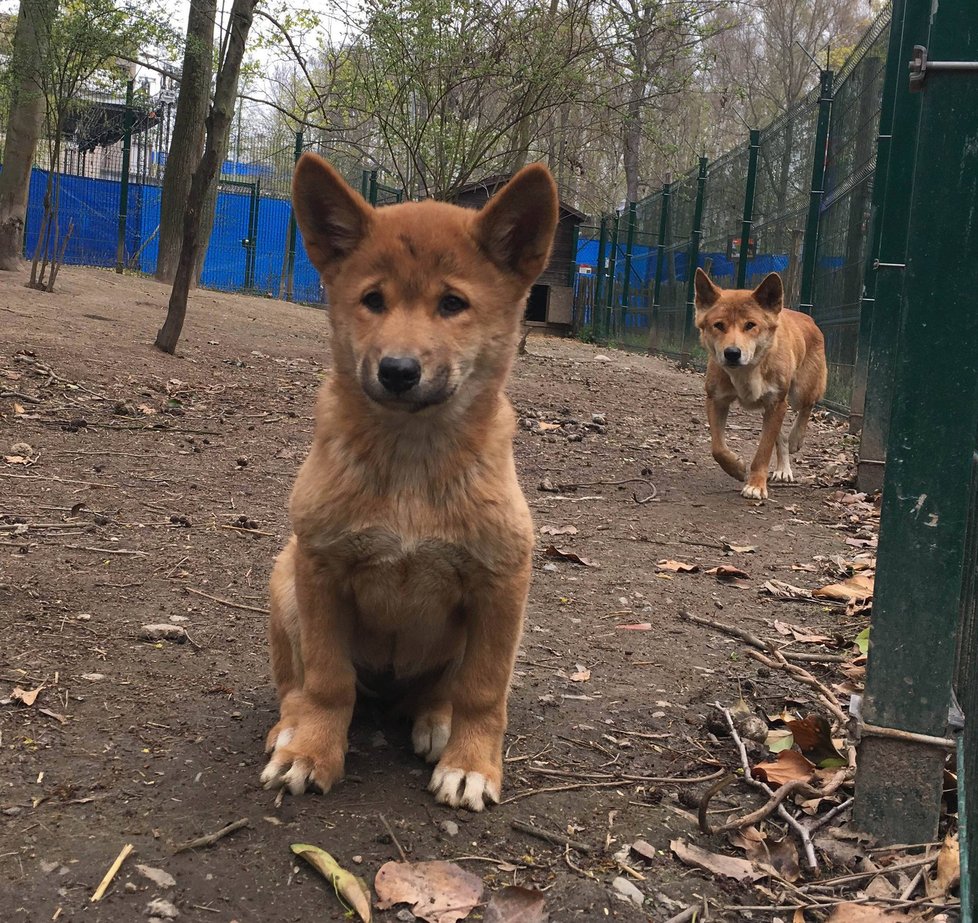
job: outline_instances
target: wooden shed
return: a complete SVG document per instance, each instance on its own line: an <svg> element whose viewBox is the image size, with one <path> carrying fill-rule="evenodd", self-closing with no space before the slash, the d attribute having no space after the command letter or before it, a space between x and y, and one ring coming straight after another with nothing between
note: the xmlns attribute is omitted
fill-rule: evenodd
<svg viewBox="0 0 978 923"><path fill-rule="evenodd" d="M577 268L577 253L579 226L587 219L584 214L561 202L559 210L559 220L550 262L532 289L528 299L525 318L528 325L553 328L554 332L567 333L572 323L573 289ZM455 203L466 207L481 208L496 191L510 179L511 175L494 175L462 187L455 196Z"/></svg>

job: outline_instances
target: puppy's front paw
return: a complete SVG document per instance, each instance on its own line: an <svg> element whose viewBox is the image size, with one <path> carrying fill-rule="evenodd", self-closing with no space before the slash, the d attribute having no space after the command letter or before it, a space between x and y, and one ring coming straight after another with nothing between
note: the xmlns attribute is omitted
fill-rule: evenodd
<svg viewBox="0 0 978 923"><path fill-rule="evenodd" d="M766 482L764 481L757 482L749 481L744 487L741 492L742 496L748 499L752 499L759 500L768 498L768 492Z"/></svg>
<svg viewBox="0 0 978 923"><path fill-rule="evenodd" d="M428 789L434 793L436 802L453 807L462 807L475 812L481 812L488 803L499 803L501 790L501 774L492 770L488 776L484 773L439 765L434 771Z"/></svg>
<svg viewBox="0 0 978 923"><path fill-rule="evenodd" d="M328 792L335 783L342 779L345 753L342 746L327 746L307 740L309 735L302 733L302 728L273 728L272 754L261 774L261 782L266 789L287 788L293 795L299 795L311 788L317 789L324 793Z"/></svg>
<svg viewBox="0 0 978 923"><path fill-rule="evenodd" d="M443 710L432 710L418 715L414 722L412 733L412 742L415 753L432 763L437 762L440 758L448 742L451 732L451 713Z"/></svg>

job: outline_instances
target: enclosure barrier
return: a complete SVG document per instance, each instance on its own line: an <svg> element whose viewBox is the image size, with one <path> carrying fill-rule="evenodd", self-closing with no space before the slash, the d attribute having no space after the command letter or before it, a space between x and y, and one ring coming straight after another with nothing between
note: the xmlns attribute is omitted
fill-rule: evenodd
<svg viewBox="0 0 978 923"><path fill-rule="evenodd" d="M817 89L764 129L751 131L743 143L712 162L701 159L697 167L615 216L605 216L597 226L583 228L579 260L590 271L577 279L574 320L575 333L585 339L656 352L702 366L704 359L694 324L692 269L701 265L723 287L753 287L771 270L783 274L789 304L812 315L825 334L829 371L828 404L847 410L853 390L877 132L891 13L888 7L882 11L838 74L822 70ZM637 216L628 236L614 233L626 214Z"/></svg>
<svg viewBox="0 0 978 923"><path fill-rule="evenodd" d="M130 80L124 98L112 93L88 93L70 109L58 163L52 163L53 145L45 139L40 142L31 179L25 234L25 256L31 258L42 226L44 192L53 169L59 187L58 210L60 227L74 226L65 253L65 263L155 273L158 253L161 185L172 133L174 108L164 96L150 98ZM202 286L312 303L322 302L321 279L300 245L290 199L290 184L294 163L305 149L325 153L323 143L272 125L267 131L248 125L239 106L219 180L214 224L201 275ZM329 150L330 160L371 203L381 205L403 200L403 191L383 180L379 169L364 170L359 162Z"/></svg>

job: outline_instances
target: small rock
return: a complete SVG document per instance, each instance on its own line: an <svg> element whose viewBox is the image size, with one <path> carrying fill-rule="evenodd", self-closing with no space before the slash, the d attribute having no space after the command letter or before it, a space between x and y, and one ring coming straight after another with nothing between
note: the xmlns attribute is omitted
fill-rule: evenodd
<svg viewBox="0 0 978 923"><path fill-rule="evenodd" d="M97 682L102 680L105 678L104 674L98 673L86 673L81 675L81 678L87 681L93 682Z"/></svg>
<svg viewBox="0 0 978 923"><path fill-rule="evenodd" d="M53 871L58 868L59 864L57 861L40 860L40 866L43 874L49 874Z"/></svg>
<svg viewBox="0 0 978 923"><path fill-rule="evenodd" d="M128 893L134 893L138 891L138 887L135 883L131 881L127 881L124 885L124 891Z"/></svg>
<svg viewBox="0 0 978 923"><path fill-rule="evenodd" d="M384 734L382 731L376 731L371 738L371 746L376 749L387 748L388 743Z"/></svg>
<svg viewBox="0 0 978 923"><path fill-rule="evenodd" d="M634 904L637 906L642 906L645 900L644 895L630 880L620 876L614 879L612 883L612 887L617 897L623 900Z"/></svg>
<svg viewBox="0 0 978 923"><path fill-rule="evenodd" d="M161 888L171 888L176 885L176 881L174 877L164 870L141 864L134 866L139 874L148 879Z"/></svg>
<svg viewBox="0 0 978 923"><path fill-rule="evenodd" d="M566 436L568 442L583 442L583 436L579 433L572 433Z"/></svg>
<svg viewBox="0 0 978 923"><path fill-rule="evenodd" d="M162 899L155 899L147 904L144 914L162 919L176 919L181 913L172 902Z"/></svg>
<svg viewBox="0 0 978 923"><path fill-rule="evenodd" d="M246 456L241 456L237 458L236 463L239 467L245 467L249 464L249 460Z"/></svg>
<svg viewBox="0 0 978 923"><path fill-rule="evenodd" d="M76 621L86 622L90 621L92 617L90 613L80 613L75 616Z"/></svg>
<svg viewBox="0 0 978 923"><path fill-rule="evenodd" d="M171 624L162 623L158 624L151 624L142 626L139 635L140 640L153 641L159 641L164 640L179 643L183 643L187 641L187 633L183 628Z"/></svg>
<svg viewBox="0 0 978 923"><path fill-rule="evenodd" d="M545 492L559 493L559 490L549 478L544 478L538 486L538 490Z"/></svg>
<svg viewBox="0 0 978 923"><path fill-rule="evenodd" d="M600 425L606 425L607 421L606 414L602 413L592 413L591 417L592 423Z"/></svg>
<svg viewBox="0 0 978 923"><path fill-rule="evenodd" d="M409 910L403 909L397 912L396 918L398 921L402 921L402 923L412 923L418 918Z"/></svg>
<svg viewBox="0 0 978 923"><path fill-rule="evenodd" d="M439 828L447 835L451 837L457 836L459 832L458 824L450 820L444 820L439 823Z"/></svg>
<svg viewBox="0 0 978 923"><path fill-rule="evenodd" d="M557 565L551 562L548 562L544 564L542 569L547 572L557 572L559 569Z"/></svg>
<svg viewBox="0 0 978 923"><path fill-rule="evenodd" d="M612 361L607 355L599 354L594 357L594 361L604 362L608 362Z"/></svg>
<svg viewBox="0 0 978 923"><path fill-rule="evenodd" d="M17 442L12 445L10 451L10 455L28 457L34 454L31 446L24 442Z"/></svg>
<svg viewBox="0 0 978 923"><path fill-rule="evenodd" d="M362 855L355 855L351 857L351 861L356 864L362 864L364 860Z"/></svg>

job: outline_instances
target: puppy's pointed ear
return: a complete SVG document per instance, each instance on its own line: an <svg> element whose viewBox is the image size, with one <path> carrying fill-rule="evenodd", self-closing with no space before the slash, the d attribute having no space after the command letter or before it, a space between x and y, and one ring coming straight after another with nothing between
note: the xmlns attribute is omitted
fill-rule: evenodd
<svg viewBox="0 0 978 923"><path fill-rule="evenodd" d="M516 275L527 285L532 284L547 265L558 220L558 191L549 171L543 164L531 164L518 172L488 203L481 211L476 220L475 236L482 248L493 262L501 268Z"/></svg>
<svg viewBox="0 0 978 923"><path fill-rule="evenodd" d="M694 278L695 298L695 306L697 311L709 310L719 299L721 291L702 268L697 267Z"/></svg>
<svg viewBox="0 0 978 923"><path fill-rule="evenodd" d="M372 219L372 210L360 195L350 188L339 173L322 158L312 152L305 152L296 165L292 181L292 201L296 219L310 260L328 283L334 277L340 264L358 245L367 233Z"/></svg>
<svg viewBox="0 0 978 923"><path fill-rule="evenodd" d="M762 309L775 313L781 312L783 306L784 293L782 280L779 274L771 271L752 292L752 296Z"/></svg>

